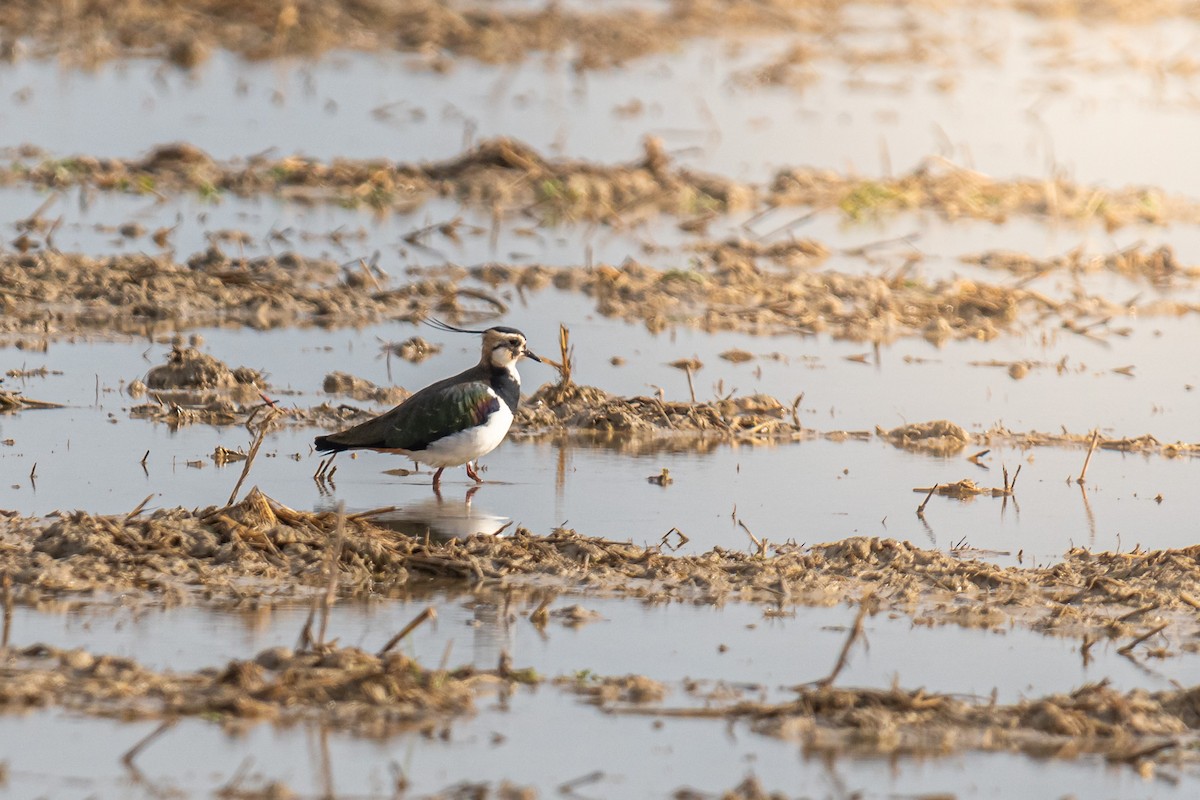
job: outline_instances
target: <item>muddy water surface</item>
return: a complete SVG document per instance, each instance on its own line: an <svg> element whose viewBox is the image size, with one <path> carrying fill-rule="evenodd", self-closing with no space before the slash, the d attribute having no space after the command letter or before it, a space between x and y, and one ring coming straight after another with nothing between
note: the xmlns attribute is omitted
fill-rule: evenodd
<svg viewBox="0 0 1200 800"><path fill-rule="evenodd" d="M1198 228L1154 191L1134 196L1145 207L1108 219L1108 196L1093 193L1080 223L1057 220L1056 187L997 224L952 204L898 212L882 179L946 159L998 178L1066 176L1089 188L1145 187L1186 194L1197 129L1185 50L1198 31L1189 19L1042 19L1028 10L847 6L825 27L794 24L795 33L696 39L597 71L572 51L488 66L440 49L244 61L217 47L188 71L142 56L79 70L36 56L0 67L1 145L41 147L29 164L77 155L138 157L162 142L184 141L223 161L294 155L415 162L454 158L484 138L510 136L541 157L585 158L604 168L650 157L642 139L657 136L672 165L766 186L777 169L811 166L868 179L821 208L743 208L726 216L700 202L661 214L608 209L587 225L556 209L553 181L528 209L456 201L454 184L386 214L269 194L234 197L198 184L181 191L142 184L139 195L84 188L32 189L17 175L0 193L0 224L11 247L105 255L170 251L179 265L213 245L232 257L296 252L356 267L362 258L393 282L448 273L507 308L482 320L522 327L535 350L556 358L559 324L569 326L576 380L624 397L661 395L667 402L766 393L795 408L802 434L768 445L663 437L608 441L522 430L484 460L486 484L473 494L460 470L447 474L441 500L402 457L339 457L332 481L314 483L313 425L283 425L268 434L245 483L298 510L394 508L378 523L430 539L567 527L587 535L702 553L875 535L1009 566L1057 563L1067 549L1185 548L1196 543L1193 460L1148 443L1137 453L1097 449L1081 485L1085 434L1195 443L1200 367L1195 366ZM538 795L665 797L686 786L714 796L755 774L766 788L809 797L1194 796L1193 733L1174 734L1157 768L1139 755L1077 756L1066 722L1032 718L1062 737L1048 760L1012 754L826 759L736 721L609 713L550 683L478 697L476 714L377 742L309 726L236 725L222 715L182 721L137 757L138 775L118 759L159 723L117 723L54 710L0 717L0 794L13 797L237 794L280 780L300 794L390 796L401 773L414 793L425 796L464 781L531 785ZM329 328L187 329L162 321L137 338L104 330L15 330L0 351L1 389L66 406L0 415L0 508L35 516L63 509L125 515L148 497L148 508L223 506L243 466L214 464L216 447L247 450L254 436L241 425L173 425L133 417L128 385L165 360L171 336L199 334L204 352L266 373L268 396L300 410L325 402L384 410L386 405L322 392L325 375L336 370L412 390L475 363L477 343L393 321L348 327L334 319ZM773 702L830 671L854 628L855 607L641 604L569 588L550 601L547 625L530 622L536 598L445 593L334 605L329 628L342 643L373 651L430 603L440 618L413 631L400 648L430 670L444 660L492 670L504 654L548 677L642 674L667 686L663 708L703 706L706 692ZM688 280L722 280L750 267L713 243L736 237L764 245L811 238L816 255L799 264L755 256L758 270L909 281L1033 291L1055 305L1105 309L1088 317L1020 310L987 341L928 335L918 326L874 344L781 326L775 335L698 330L691 311L648 327L632 303L607 318L584 292L489 286L455 271L491 262L578 270L633 260ZM1089 644L1006 622L999 630L925 626L907 614L869 616L836 685L905 688L1014 703L1108 679L1117 690L1163 690L1194 683L1193 620L1181 616L1154 635L1155 608L1115 607L1109 623L1121 636ZM158 670L193 671L295 643L308 609L289 605L242 615L194 605L164 609L155 593L136 591L12 608L10 641L125 655ZM897 449L875 431L944 417L975 437L959 451L936 455ZM913 491L968 478L995 488L1021 468L1013 495L959 500ZM420 334L444 349L420 365L385 356L380 346ZM1127 272L1103 256L1173 249L1164 269ZM522 367L527 395L557 375L531 363ZM1046 447L1000 431L1077 434ZM689 376L669 363L692 357L703 363Z"/></svg>

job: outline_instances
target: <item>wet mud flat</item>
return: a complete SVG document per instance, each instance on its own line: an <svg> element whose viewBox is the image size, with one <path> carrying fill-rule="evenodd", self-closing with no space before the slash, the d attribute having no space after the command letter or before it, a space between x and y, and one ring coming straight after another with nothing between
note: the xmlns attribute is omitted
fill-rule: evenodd
<svg viewBox="0 0 1200 800"><path fill-rule="evenodd" d="M802 774L806 794L849 795L838 766L866 775L871 792L980 794L967 771L991 763L999 782L1037 786L1045 769L1067 790L1186 796L1195 784L1200 702L1184 673L1196 654L1200 553L1151 532L1160 519L1185 529L1186 492L1144 488L1163 463L1184 477L1197 437L1148 434L1163 413L1185 419L1194 375L1154 354L1188 342L1200 272L1182 231L1200 219L1200 203L1162 188L1074 178L1056 165L1039 177L981 172L953 146L892 170L884 141L881 171L768 157L770 172L752 181L705 164L725 139L775 126L798 142L806 124L780 116L734 122L697 99L702 131L663 130L661 101L587 88L653 63L681 68L703 47L751 45L734 73L702 79L804 106L834 86L888 135L896 98L951 98L980 65L949 45L965 31L996 64L1007 50L981 34L979 13L1016 25L1031 86L1118 70L1170 86L1190 68L1115 45L1085 59L1073 44L1143 25L1193 23L1186 11L1105 3L1088 9L880 9L870 4L638 3L632 8L416 3L384 8L290 2L281 8L91 4L62 25L62 10L21 3L0 12L0 53L14 69L28 56L97 69L112 59L163 60L152 105L225 58L299 59L309 95L296 105L280 82L265 106L336 116L338 103L318 108L324 53L404 54L404 70L434 76L474 69L495 84L491 104L453 94L446 109L373 100L372 123L462 131L460 153L423 159L420 146L363 157L349 134L324 158L270 151L216 158L181 134L136 156L10 142L0 180L16 198L44 192L45 202L10 220L0 261L0 342L11 357L0 393L4 475L22 466L0 500L1 726L6 732L137 731L113 758L131 789L155 795L140 771L170 779L187 771L156 759L204 740L227 757L241 737L295 762L299 736L312 736L322 773L311 793L334 797L338 763L374 766L349 792L457 797L625 794L639 777L622 742L657 751L664 766L646 796L764 798ZM566 313L536 323L560 374L530 383L508 447L558 462L533 474L556 487L545 520L571 491L600 497L582 518L522 526L524 488L489 479L475 502L502 506L495 536L464 530L443 536L404 517L424 475L316 460L300 443L398 402L458 354L413 325L430 316L473 327ZM844 614L820 630L842 642L820 671L770 684L670 670L631 670L618 657L542 675L501 637L464 665L452 657L453 634L416 644L437 613L414 607L431 595L470 607L469 631L525 625L545 640L604 623L588 601L629 609L711 609L716 630L738 623L775 633L812 610ZM635 543L631 534L594 535L633 483L572 476L568 443L603 444L663 509L679 503L687 466L767 451L781 494L819 471L857 480L834 446L904 454L896 473L856 491L903 493L906 522L868 528L928 531L929 545L840 525L828 542L781 502L726 513L737 543L711 544L711 519ZM1122 495L1149 547L1080 548L1033 556L971 547L975 531L951 513L977 499L1018 515L1022 488L1071 460L1068 488L1096 533L1089 490L1111 491L1118 478L1087 473L1122 456ZM293 645L223 647L209 662L193 650L178 664L60 641L14 640L12 618L169 612L301 614ZM912 671L855 688L846 677L871 642L902 629L943 634L941 659L969 635L1063 644L1086 672L1069 690L1050 680L978 692ZM536 57L570 64L572 101L641 128L626 161L582 156L569 144L474 132L500 102L543 113L518 66ZM73 457L70 437L41 453L32 414L80 420L75 453L88 425L104 425L121 461L135 444L149 497L118 514L77 507L46 514L37 479ZM360 329L389 333L335 369L306 374L203 347L203 335L295 337ZM1005 424L1001 403L1048 379L1078 412L1118 381L1172 390L1133 411L1042 430ZM833 365L874 375L842 384L884 397L954 350L913 415L877 402L869 424L846 425L814 400L808 377ZM93 336L171 350L117 376L95 364L95 399L82 410L79 374L54 382L58 358ZM214 780L183 778L182 794L203 786L224 797L308 794L293 775L247 767ZM179 469L209 467L230 485L194 508L180 507L179 472L147 444L178 456L181 440L205 443ZM59 249L65 226L85 224L62 198L118 209L140 200L155 206L100 225L78 251ZM410 617L367 632L330 623L338 611L403 605ZM60 773L30 774L28 749L2 766L14 793L45 790ZM997 376L978 399L953 404L957 363ZM336 208L326 231L296 233L271 214ZM378 507L339 509L337 480L378 487ZM1019 226L1070 231L1056 252L1005 237ZM605 351L603 370L573 357L572 334L586 329ZM200 203L267 208L218 230ZM172 204L193 209L207 245L181 244ZM462 502L428 499L434 521L472 515L473 490ZM741 759L725 771L678 752L719 750ZM615 258L595 259L586 231L613 235ZM928 246L902 228L920 217L941 227ZM274 461L304 466L304 485L277 482ZM627 612L621 648L649 646ZM883 375L884 356L903 351L907 376ZM1022 532L1047 537L1056 521L1025 517ZM709 337L704 356L675 351L695 333ZM562 239L523 258L510 242ZM596 741L597 755L564 754L568 741ZM1106 681L1117 658L1136 676ZM617 392L597 377L626 369ZM36 93L17 91L12 103L37 105Z"/></svg>
<svg viewBox="0 0 1200 800"><path fill-rule="evenodd" d="M433 734L474 710L480 698L547 682L608 714L731 720L760 735L801 742L806 753L940 756L963 751L1018 751L1039 757L1076 758L1091 752L1144 773L1188 769L1199 719L1193 689L1116 691L1102 683L1009 704L923 690L841 688L836 682L870 615L886 611L910 617L916 624L998 628L1016 625L1079 639L1082 658L1102 639L1120 641L1122 654L1133 659L1188 658L1200 593L1200 573L1192 550L1117 554L1067 553L1062 564L1042 569L1001 568L888 540L854 539L802 549L784 546L756 553L715 551L691 558L562 531L543 538L519 530L511 537L480 536L442 542L418 539L370 524L371 514L299 513L252 491L245 501L226 508L106 517L77 514L54 520L9 520L2 555L6 620L15 605L100 604L146 592L158 603L192 603L210 607L312 604L295 649L274 647L248 658L190 672L152 670L132 660L74 649L8 644L5 630L3 708L10 712L55 706L104 718L164 720L153 739L185 716L215 717L230 727L266 719L286 726L319 720L323 728L372 738L412 730ZM422 587L460 588L480 600L545 597L528 612L529 622L543 626L552 590L629 597L655 603L760 602L784 616L798 605L857 605L858 612L829 674L808 685L781 689L795 697L778 703L751 699L728 687L713 696L699 683L670 702L665 684L647 676L541 676L516 664L502 651L495 669L424 667L395 647L434 614L423 611L372 652L338 645L327 623L330 605Z"/></svg>

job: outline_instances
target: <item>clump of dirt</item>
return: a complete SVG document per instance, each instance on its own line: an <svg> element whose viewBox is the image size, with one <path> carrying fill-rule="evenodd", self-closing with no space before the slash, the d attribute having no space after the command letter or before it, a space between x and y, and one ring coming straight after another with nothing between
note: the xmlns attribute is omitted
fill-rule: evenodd
<svg viewBox="0 0 1200 800"><path fill-rule="evenodd" d="M165 363L151 368L146 375L145 385L150 389L168 390L229 389L241 386L248 386L256 390L266 389L266 383L260 373L247 367L232 369L215 357L188 346L174 345Z"/></svg>
<svg viewBox="0 0 1200 800"><path fill-rule="evenodd" d="M594 676L559 679L554 682L585 698L588 703L601 706L610 706L614 704L637 704L659 703L665 698L667 691L666 686L660 682L641 675L627 675L623 676Z"/></svg>
<svg viewBox="0 0 1200 800"><path fill-rule="evenodd" d="M100 0L56 14L34 2L6 4L0 12L0 27L13 37L33 41L38 47L87 66L118 57L159 57L185 69L204 63L212 50L221 46L249 59L318 55L336 49L418 52L432 70L452 69L452 55L493 63L519 63L534 54L570 53L573 66L580 71L615 66L645 55L669 50L694 37L711 37L715 31L808 33L823 42L845 27L840 16L802 6L774 5L767 7L748 0L721 3L677 2L653 11L636 7L616 9L576 8L557 5L533 8L462 4L423 0L398 4L298 1L282 6L263 7L204 0L183 10L158 0L133 6L111 0Z"/></svg>
<svg viewBox="0 0 1200 800"><path fill-rule="evenodd" d="M1110 229L1142 223L1200 222L1200 202L1145 188L1112 189L1075 184L1061 177L1052 181L1000 180L935 159L902 176L878 180L808 168L782 169L766 187L674 167L658 140L646 138L642 157L628 164L604 165L580 160L548 158L515 139L499 138L485 141L462 155L439 162L413 164L378 160L339 159L330 163L299 156L275 159L257 155L242 162L219 162L189 144L165 145L136 160L81 155L63 159L30 149L0 171L0 184L25 184L48 189L84 185L103 190L137 193L230 192L244 196L269 194L300 202L323 202L409 211L436 196L452 197L468 205L517 207L546 224L572 218L621 224L649 210L691 219L748 208L804 207L815 211L836 211L857 220L924 208L948 219L969 218L1002 222L1015 215L1101 221ZM807 239L767 242L736 240L694 243L690 248L712 260L765 260L791 268L810 268L823 262L830 252L822 243ZM1112 269L1152 274L1168 268L1160 255L1128 251L1112 258ZM1024 270L1038 262L1018 254L992 254L985 265ZM51 228L51 221L35 218L25 222L32 232ZM1085 269L1088 263L1082 256L1067 256L1067 263ZM25 249L37 250L43 242L28 234Z"/></svg>
<svg viewBox="0 0 1200 800"><path fill-rule="evenodd" d="M386 343L382 348L390 354L394 354L414 364L418 364L441 352L442 347L432 343L419 336L414 336L398 343Z"/></svg>
<svg viewBox="0 0 1200 800"><path fill-rule="evenodd" d="M0 309L0 332L37 332L50 335L89 328L141 334L165 324L196 326L234 323L264 330L287 325L346 325L392 319L415 321L434 312L454 318L461 312L455 285L431 280L413 280L392 288L351 286L337 262L287 253L250 259L228 257L212 249L181 264L164 255L129 254L95 258L49 250L27 254L0 253Z"/></svg>
<svg viewBox="0 0 1200 800"><path fill-rule="evenodd" d="M817 209L838 209L852 219L864 219L918 209L933 211L950 220L964 218L988 220L1000 223L1015 215L1101 221L1110 230L1137 223L1163 224L1172 220L1200 221L1200 203L1180 197L1171 197L1154 188L1134 187L1117 190L1078 185L1062 177L1051 180L1020 179L1007 181L957 166L939 158L930 158L911 172L891 178L866 179L814 168L789 168L777 172L764 198L771 206L802 206Z"/></svg>
<svg viewBox="0 0 1200 800"><path fill-rule="evenodd" d="M219 717L226 720L268 720L283 724L313 720L361 735L379 737L414 728L435 729L447 719L473 712L475 696L489 688L538 680L529 670L481 671L467 666L453 671L427 669L398 651L377 655L352 647L322 646L301 653L274 647L249 660L228 662L224 667L190 672L156 672L129 659L36 645L3 652L4 681L0 683L0 710L17 711L54 705L94 715L131 719L156 719L182 716Z"/></svg>
<svg viewBox="0 0 1200 800"><path fill-rule="evenodd" d="M965 430L960 426L947 420L937 420L928 422L907 424L890 430L877 429L877 434L899 448L943 455L950 455L961 451L971 439Z"/></svg>
<svg viewBox="0 0 1200 800"><path fill-rule="evenodd" d="M625 713L652 713L658 716L703 717L747 720L756 733L803 742L805 751L835 755L941 755L970 750L993 751L1015 750L1040 757L1075 757L1084 753L1102 753L1111 764L1130 764L1147 771L1155 760L1196 757L1178 749L1200 728L1200 716L1196 712L1200 686L1156 692L1137 689L1122 693L1103 683L1086 685L1070 693L1023 700L1015 704L997 704L919 690L797 687L794 701L775 704L743 702L723 707L667 709L620 708Z"/></svg>
<svg viewBox="0 0 1200 800"><path fill-rule="evenodd" d="M147 372L145 380L132 380L126 388L130 396L137 398L149 394L153 402L136 405L130 409L131 418L164 422L174 427L196 423L231 425L243 420L245 415L267 403L262 393L267 387L265 379L258 371L245 367L232 368L213 356L176 342L164 363L153 367Z"/></svg>
<svg viewBox="0 0 1200 800"><path fill-rule="evenodd" d="M573 384L547 384L541 388L518 410L515 422L529 435L585 431L628 434L711 434L732 439L791 440L803 436L794 408L790 409L774 398L764 395L731 398L705 403L676 402L646 397L623 398L610 395L598 388Z"/></svg>
<svg viewBox="0 0 1200 800"><path fill-rule="evenodd" d="M719 242L701 242L685 245L687 251L702 254L714 263L733 263L757 260L765 260L789 269L809 269L820 265L829 257L830 251L823 243L812 239L789 239L777 242L766 243L745 239L731 239Z"/></svg>
<svg viewBox="0 0 1200 800"><path fill-rule="evenodd" d="M1031 321L1059 318L1066 324L1080 318L1099 319L1130 314L1132 309L1102 298L1081 295L1059 303L1033 290L954 279L928 283L902 269L889 274L853 274L782 271L763 268L748 260L732 257L718 262L693 264L689 269L663 271L629 260L618 266L569 267L487 265L471 269L470 276L491 286L518 286L528 289L551 281L559 290L582 292L592 298L599 314L642 323L655 333L676 325L690 325L707 331L733 330L762 335L827 333L835 338L871 342L889 342L905 336L920 336L935 343L958 339L992 340L1002 333L1019 330L1023 311ZM1179 304L1157 307L1160 313L1187 313L1188 309Z"/></svg>
<svg viewBox="0 0 1200 800"><path fill-rule="evenodd" d="M1087 253L1081 246L1064 255L1048 258L1036 258L1028 254L1009 251L991 251L980 254L963 256L962 262L1024 276L1046 274L1060 271L1078 275L1099 272L1113 272L1129 277L1142 278L1158 286L1166 287L1181 280L1191 282L1200 277L1200 267L1181 263L1170 246L1164 245L1148 251L1140 244L1120 251L1103 255Z"/></svg>
<svg viewBox="0 0 1200 800"><path fill-rule="evenodd" d="M409 396L411 392L399 387L379 387L370 381L344 372L336 371L326 376L323 383L323 389L326 393L333 394L348 395L359 401L371 401L393 405L398 404Z"/></svg>
<svg viewBox="0 0 1200 800"><path fill-rule="evenodd" d="M416 164L341 159L331 163L300 157L281 159L254 157L243 163L220 163L188 145L169 145L142 159L75 157L65 161L46 158L34 163L17 162L0 170L0 184L22 183L55 188L78 185L123 192L211 192L226 191L245 196L261 194L281 195L291 200L410 210L431 198L443 196L490 208L500 205L526 208L531 216L550 222L573 218L616 222L626 215L649 209L685 215L703 211L747 209L757 201L755 188L720 177L672 167L657 140L647 138L643 157L631 163L608 166L580 160L546 158L530 147L511 138L488 139L460 156L439 162ZM177 157L181 147L189 156Z"/></svg>

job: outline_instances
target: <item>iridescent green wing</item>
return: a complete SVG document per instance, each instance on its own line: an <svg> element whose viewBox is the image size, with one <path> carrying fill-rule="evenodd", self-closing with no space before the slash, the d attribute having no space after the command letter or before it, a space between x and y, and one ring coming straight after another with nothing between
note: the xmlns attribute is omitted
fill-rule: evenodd
<svg viewBox="0 0 1200 800"><path fill-rule="evenodd" d="M423 450L438 439L483 424L491 413L499 410L500 400L483 381L472 381L441 386L433 386L414 395L389 415L391 424L385 436L385 447L416 451Z"/></svg>

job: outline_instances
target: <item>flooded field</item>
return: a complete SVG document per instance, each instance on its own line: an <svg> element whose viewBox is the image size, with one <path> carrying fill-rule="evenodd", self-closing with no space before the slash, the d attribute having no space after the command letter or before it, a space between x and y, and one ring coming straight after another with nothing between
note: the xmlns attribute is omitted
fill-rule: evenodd
<svg viewBox="0 0 1200 800"><path fill-rule="evenodd" d="M1200 403L1200 195L1192 184L1200 119L1192 86L1200 21L1187 6L737 2L418 3L97 4L76 8L17 3L0 13L0 722L0 797L864 797L1194 797L1198 786L1200 585L1194 485ZM504 443L479 461L480 484L455 465L440 476L394 452L317 453L313 438L360 423L480 359L479 338L426 325L431 318L468 329L515 326L544 362L520 361L522 401Z"/></svg>

